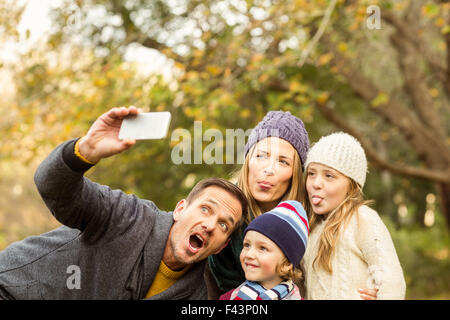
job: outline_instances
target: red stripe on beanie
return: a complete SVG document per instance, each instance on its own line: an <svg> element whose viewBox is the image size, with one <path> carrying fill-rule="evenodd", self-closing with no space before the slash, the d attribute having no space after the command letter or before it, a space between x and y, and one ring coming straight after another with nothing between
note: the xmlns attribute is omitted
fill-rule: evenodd
<svg viewBox="0 0 450 320"><path fill-rule="evenodd" d="M276 207L282 207L290 210L295 212L297 215L302 221L306 227L309 234L308 222L307 224L307 222L297 211L295 207L285 202L280 204Z"/></svg>

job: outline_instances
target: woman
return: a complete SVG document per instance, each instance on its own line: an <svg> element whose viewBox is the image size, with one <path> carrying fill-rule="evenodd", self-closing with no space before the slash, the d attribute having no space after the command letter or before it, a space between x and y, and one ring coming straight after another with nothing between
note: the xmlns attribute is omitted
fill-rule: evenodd
<svg viewBox="0 0 450 320"><path fill-rule="evenodd" d="M246 218L242 231L256 217L276 207L279 202L285 200L294 200L301 201L304 193L302 174L302 164L306 161L306 157L309 146L309 141L307 132L302 121L289 112L277 111L270 111L252 131L245 148L245 161L237 176L237 182L249 201L249 213ZM241 267L239 258L243 245L243 232L238 232L233 235L228 246L218 254L208 258L208 262L211 273L207 270L207 280L211 299L216 299L220 293L226 292L240 285L246 279ZM214 287L216 282L218 287Z"/></svg>

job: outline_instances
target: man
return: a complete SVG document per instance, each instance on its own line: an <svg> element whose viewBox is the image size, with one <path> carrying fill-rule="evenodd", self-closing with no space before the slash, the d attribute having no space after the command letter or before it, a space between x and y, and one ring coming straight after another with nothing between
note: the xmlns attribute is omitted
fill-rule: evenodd
<svg viewBox="0 0 450 320"><path fill-rule="evenodd" d="M201 181L194 187L186 199L179 201L172 214L159 210L154 203L95 183L84 177L84 172L104 158L117 154L131 147L136 140L121 141L117 137L123 118L141 112L134 107L112 109L97 119L83 138L66 142L57 147L39 167L35 175L35 181L41 196L52 213L64 226L39 236L33 237L14 243L0 253L0 299L206 299L207 294L203 276L205 259L225 247L232 233L240 224L247 205L244 195L236 186L226 180L212 178Z"/></svg>

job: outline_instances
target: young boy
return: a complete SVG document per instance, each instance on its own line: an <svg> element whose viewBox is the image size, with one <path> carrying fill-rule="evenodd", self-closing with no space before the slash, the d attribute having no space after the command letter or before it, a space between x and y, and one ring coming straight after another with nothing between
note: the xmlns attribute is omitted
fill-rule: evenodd
<svg viewBox="0 0 450 320"><path fill-rule="evenodd" d="M222 295L219 300L301 300L300 292L294 281L301 277L301 272L298 267L306 249L309 227L306 212L298 201L289 200L282 202L272 210L261 215L250 222L244 233L243 247L240 257L241 264L245 273L246 281L236 288Z"/></svg>

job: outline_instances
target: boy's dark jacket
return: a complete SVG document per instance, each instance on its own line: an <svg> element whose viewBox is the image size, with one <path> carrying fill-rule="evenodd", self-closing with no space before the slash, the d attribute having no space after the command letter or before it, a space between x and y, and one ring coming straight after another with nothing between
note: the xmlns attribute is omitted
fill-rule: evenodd
<svg viewBox="0 0 450 320"><path fill-rule="evenodd" d="M30 237L14 243L0 253L0 299L143 299L147 292L158 270L173 221L172 213L159 210L153 202L140 199L135 196L97 184L84 177L84 173L90 166L84 164L73 154L75 139L59 145L39 167L35 175L35 183L48 208L63 226L42 235ZM190 268L186 274L168 289L151 299L206 299L207 294L203 276L205 263L201 262ZM76 288L76 278L79 274L80 288Z"/></svg>

